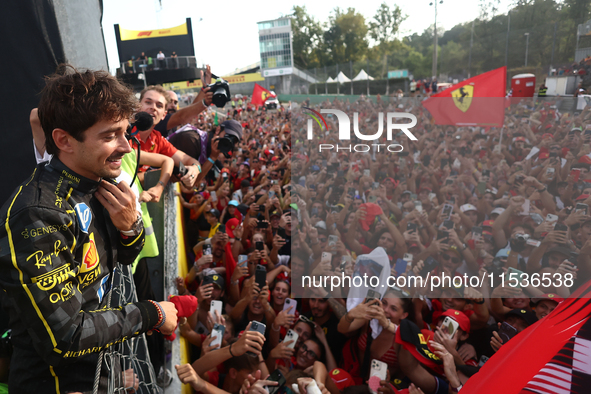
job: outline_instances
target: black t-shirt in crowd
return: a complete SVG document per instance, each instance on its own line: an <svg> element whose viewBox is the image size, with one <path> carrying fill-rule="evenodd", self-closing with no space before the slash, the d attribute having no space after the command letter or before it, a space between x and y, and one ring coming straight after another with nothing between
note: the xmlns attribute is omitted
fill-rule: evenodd
<svg viewBox="0 0 591 394"><path fill-rule="evenodd" d="M338 365L342 356L342 350L345 343L347 341L347 337L338 331L339 319L333 314L335 313L330 312L331 314L330 318L323 324L320 326L323 328L329 347ZM314 321L314 317L309 312L305 314L310 320Z"/></svg>

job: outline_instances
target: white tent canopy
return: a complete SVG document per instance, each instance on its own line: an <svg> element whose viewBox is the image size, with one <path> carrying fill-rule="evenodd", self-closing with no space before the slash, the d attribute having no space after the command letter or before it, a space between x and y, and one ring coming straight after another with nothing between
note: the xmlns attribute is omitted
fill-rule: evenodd
<svg viewBox="0 0 591 394"><path fill-rule="evenodd" d="M369 79L370 80L374 80L374 78L370 76L362 69L358 74L353 80L356 81L365 80Z"/></svg>
<svg viewBox="0 0 591 394"><path fill-rule="evenodd" d="M333 83L336 81L331 77L329 76L327 80L325 81L328 83Z"/></svg>
<svg viewBox="0 0 591 394"><path fill-rule="evenodd" d="M347 77L346 77L342 71L337 75L336 80L337 81L340 83L350 82L351 80Z"/></svg>

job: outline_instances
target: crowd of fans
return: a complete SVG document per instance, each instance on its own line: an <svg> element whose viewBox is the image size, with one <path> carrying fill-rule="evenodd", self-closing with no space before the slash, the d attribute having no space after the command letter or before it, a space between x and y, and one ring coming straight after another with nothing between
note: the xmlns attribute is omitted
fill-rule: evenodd
<svg viewBox="0 0 591 394"><path fill-rule="evenodd" d="M166 119L165 131L140 132L144 170L159 162L151 154L170 156L158 185L139 193L139 202L158 201L171 172L181 188L176 194L184 208L184 235L189 263L187 276L177 278L178 295L195 295L199 308L189 316L179 316L179 332L191 345L191 363L176 367L181 381L204 393L274 393L307 393L454 393L470 379L479 379L479 368L514 337L544 318L588 279L591 268L591 110L560 114L550 101L525 100L506 109L504 128L437 126L418 98L372 101L364 97L354 102L336 100L303 107L291 103L271 112L251 104L247 96L228 104L224 110L210 107L212 93L204 89L182 116L176 116L178 99L158 87L149 87L141 93L140 106L158 121ZM338 140L337 117L325 115L326 126L309 133L309 110L333 109L356 115L354 129L368 136L381 128L381 113L403 112L415 115L418 123L411 130L417 141L400 131L387 141L387 132L365 151L335 147L369 143L354 136L350 141ZM437 276L487 278L476 285L455 282L432 288L399 281L392 285L390 279ZM378 278L380 285L371 288L345 283L330 287L333 279L362 277L365 273ZM221 140L234 135L230 150L222 153ZM191 170L183 175L172 169L172 160L178 168L183 163ZM146 285L135 277L139 300ZM196 115L185 126L178 122L188 113ZM395 152L372 145L378 144L402 147ZM316 285L319 278L329 278L329 285Z"/></svg>
<svg viewBox="0 0 591 394"><path fill-rule="evenodd" d="M198 312L180 322L180 332L193 346L192 367L183 366L180 372L198 391L257 392L273 384L263 379L278 369L287 380L282 392L304 391L313 378L322 392L436 393L455 392L469 379L478 379L478 369L514 336L546 316L587 279L591 265L591 218L588 207L591 202L591 110L579 114L559 113L550 101L525 101L507 108L504 128L437 126L416 99L373 102L363 97L355 102L336 100L309 107L315 110L331 108L358 115L361 134L373 134L379 127L379 112L410 112L419 119L412 131L419 139L413 142L400 132L387 142L384 134L379 143L399 143L404 149L397 153L387 151L352 152L318 148L322 144L339 144L336 117L326 116L328 130L315 130L314 139L307 139L307 110L295 104L271 112L248 104L246 96L224 115L216 111L202 112L192 125L208 133L210 145L219 131L222 118L237 120L243 128L243 136L230 155L220 155L215 168L195 189L182 188L178 196L186 211L185 239L191 250L189 273L177 280L179 294L194 294L199 300ZM383 285L385 277L440 275L488 277L480 286L442 286L432 289L413 286L389 286L376 290L307 285L303 277L360 276L366 271L377 275ZM373 359L386 364L388 373L375 381ZM349 143L368 143L354 137ZM429 352L437 362L425 361ZM253 322L264 328L255 333ZM221 312L214 301L222 301ZM512 277L518 285L507 284Z"/></svg>

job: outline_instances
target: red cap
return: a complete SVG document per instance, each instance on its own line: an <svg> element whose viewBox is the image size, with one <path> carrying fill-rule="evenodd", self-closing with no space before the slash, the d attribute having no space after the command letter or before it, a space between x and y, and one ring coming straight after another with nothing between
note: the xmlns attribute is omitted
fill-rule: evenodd
<svg viewBox="0 0 591 394"><path fill-rule="evenodd" d="M430 192L432 192L432 189L430 187L426 186L421 186L419 189L419 193L424 190L426 190Z"/></svg>
<svg viewBox="0 0 591 394"><path fill-rule="evenodd" d="M393 183L395 185L396 185L396 181L392 178L390 177L385 178L382 182L383 185L386 181L389 181Z"/></svg>
<svg viewBox="0 0 591 394"><path fill-rule="evenodd" d="M553 139L553 134L549 133L545 133L542 135L542 139L549 138Z"/></svg>
<svg viewBox="0 0 591 394"><path fill-rule="evenodd" d="M268 149L264 151L265 156L266 155L270 155L270 151Z"/></svg>
<svg viewBox="0 0 591 394"><path fill-rule="evenodd" d="M532 298L531 301L535 304L543 300L550 300L554 301L558 303L560 303L565 300L564 299L555 294L551 293L547 293L549 294L544 294L543 296Z"/></svg>
<svg viewBox="0 0 591 394"><path fill-rule="evenodd" d="M519 136L521 137L516 137L514 141L514 142L523 141L521 142L526 142L526 141L525 137Z"/></svg>
<svg viewBox="0 0 591 394"><path fill-rule="evenodd" d="M581 194L580 196L576 198L576 201L585 200L591 196L588 194Z"/></svg>
<svg viewBox="0 0 591 394"><path fill-rule="evenodd" d="M485 227L492 227L494 223L494 220L486 220L488 221L484 221L482 225Z"/></svg>
<svg viewBox="0 0 591 394"><path fill-rule="evenodd" d="M227 235L231 238L235 238L234 237L233 231L239 226L240 222L238 219L234 218L231 219L226 222L226 231Z"/></svg>
<svg viewBox="0 0 591 394"><path fill-rule="evenodd" d="M577 161L580 163L582 163L591 164L591 159L588 155L584 155Z"/></svg>
<svg viewBox="0 0 591 394"><path fill-rule="evenodd" d="M342 391L344 389L351 386L356 385L352 377L348 372L343 369L339 368L335 368L330 372L330 376L333 381L336 385L338 389Z"/></svg>
<svg viewBox="0 0 591 394"><path fill-rule="evenodd" d="M448 310L443 313L442 313L440 317L443 317L448 316L455 320L459 325L460 328L467 333L471 332L470 331L470 319L462 312L452 309L448 309Z"/></svg>
<svg viewBox="0 0 591 394"><path fill-rule="evenodd" d="M279 158L275 156L274 155L271 159L272 162L275 161L279 160Z"/></svg>

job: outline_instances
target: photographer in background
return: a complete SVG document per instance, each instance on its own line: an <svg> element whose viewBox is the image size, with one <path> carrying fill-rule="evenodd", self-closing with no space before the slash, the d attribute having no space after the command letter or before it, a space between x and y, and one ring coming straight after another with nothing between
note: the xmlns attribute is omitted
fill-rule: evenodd
<svg viewBox="0 0 591 394"><path fill-rule="evenodd" d="M165 135L169 135L171 130L183 125L190 123L192 119L208 108L212 104L213 93L208 86L211 82L212 75L210 67L208 64L204 73L201 69L201 79L203 87L192 103L186 107L173 112L168 111L168 114L163 121L158 124L156 129Z"/></svg>
<svg viewBox="0 0 591 394"><path fill-rule="evenodd" d="M191 105L174 113L168 121L168 129L185 124L182 128L168 137L169 142L175 147L199 162L203 165L202 174L199 178L200 182L208 173L215 163L217 170L221 170L224 166L218 160L219 153L223 153L225 157L229 158L237 143L241 141L242 135L242 126L236 121L225 121L209 133L196 127L189 123L209 106L213 103L218 107L223 107L229 100L229 90L227 82L220 79L214 85L210 85L212 77L211 69L207 65L206 73L201 72L201 77L204 87ZM207 179L212 180L212 174Z"/></svg>
<svg viewBox="0 0 591 394"><path fill-rule="evenodd" d="M154 131L154 126L149 129L144 131L139 131L136 136L140 143L140 149L146 152L159 153L171 157L174 161L175 166L181 168L181 163L185 166L186 172L174 171L174 175L180 176L180 180L186 187L191 187L202 178L200 163L196 160L182 151L178 150L159 133ZM165 116L166 112L166 108L169 102L169 94L159 85L152 85L145 88L140 95L140 111L149 113L154 118L154 124L158 124ZM138 172L144 172L148 170L150 166L143 166L138 169Z"/></svg>

